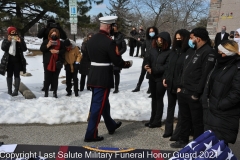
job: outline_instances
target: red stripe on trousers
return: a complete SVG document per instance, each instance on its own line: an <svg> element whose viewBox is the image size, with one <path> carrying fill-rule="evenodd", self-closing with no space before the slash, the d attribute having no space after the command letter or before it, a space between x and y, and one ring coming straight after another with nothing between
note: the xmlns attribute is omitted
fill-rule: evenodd
<svg viewBox="0 0 240 160"><path fill-rule="evenodd" d="M64 156L63 156L66 152L67 154L68 148L68 146L61 146L59 149L56 159L57 160L65 160Z"/></svg>
<svg viewBox="0 0 240 160"><path fill-rule="evenodd" d="M154 159L159 160L163 160L165 159L161 156L160 151L161 150L152 150L153 155L155 152L156 156L155 155L156 158Z"/></svg>
<svg viewBox="0 0 240 160"><path fill-rule="evenodd" d="M104 94L101 106L100 111L98 116L98 120L96 124L94 134L94 138L98 137L97 136L97 131L98 125L100 121L103 109L104 109L105 104L108 92L108 90L107 88L104 92Z"/></svg>

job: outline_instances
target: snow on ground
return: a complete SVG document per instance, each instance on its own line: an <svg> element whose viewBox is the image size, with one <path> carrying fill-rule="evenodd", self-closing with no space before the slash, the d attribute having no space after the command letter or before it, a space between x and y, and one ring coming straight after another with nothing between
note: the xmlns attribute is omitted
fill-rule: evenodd
<svg viewBox="0 0 240 160"><path fill-rule="evenodd" d="M44 93L41 89L43 86L43 80L44 74L42 60L42 55L37 56L25 56L27 63L27 72L32 73L31 77L21 77L21 81L36 95L36 99L27 100L20 94L16 97L12 97L7 94L6 74L5 76L0 75L0 109L1 115L0 124L18 124L35 123L56 124L78 122L86 122L90 105L91 97L91 92L85 89L83 92L79 92L80 97L75 97L74 94L70 97L65 96L66 94L66 86L60 82L66 79L64 78L59 78L58 99L51 97L53 92L49 91L49 97L45 98ZM144 79L140 92L131 92L136 86L141 70L142 58L134 57L129 57L129 47L123 55L123 60L133 60L133 66L129 69L122 69L120 77L120 84L119 88L120 92L117 94L112 94L113 88L109 97L111 108L111 114L113 119L129 120L138 121L149 120L151 111L151 100L146 93L148 86L148 80ZM39 49L42 41L35 37L25 37L25 40L29 49ZM165 94L164 101L164 106L163 121L166 117L167 101L167 97ZM65 71L63 67L59 77L65 76ZM79 46L82 42L82 39L76 41ZM0 56L1 58L4 52L0 49ZM175 116L177 115L178 109L175 109ZM29 50L23 54L25 54L25 55L29 54ZM80 80L80 73L78 76Z"/></svg>

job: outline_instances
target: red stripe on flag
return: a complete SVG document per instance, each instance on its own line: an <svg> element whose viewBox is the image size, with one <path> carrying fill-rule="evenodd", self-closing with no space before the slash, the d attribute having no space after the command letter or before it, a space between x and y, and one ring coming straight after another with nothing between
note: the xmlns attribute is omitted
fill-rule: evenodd
<svg viewBox="0 0 240 160"><path fill-rule="evenodd" d="M68 148L68 146L61 146L59 149L56 159L57 160L65 160L65 157L63 156L66 152L67 154Z"/></svg>
<svg viewBox="0 0 240 160"><path fill-rule="evenodd" d="M153 157L157 160L163 160L165 159L161 156L160 151L161 150L152 150Z"/></svg>

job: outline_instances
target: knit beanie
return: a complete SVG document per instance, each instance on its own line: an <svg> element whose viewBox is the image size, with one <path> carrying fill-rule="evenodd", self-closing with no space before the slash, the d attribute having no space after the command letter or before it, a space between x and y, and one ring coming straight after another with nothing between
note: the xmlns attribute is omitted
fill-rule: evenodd
<svg viewBox="0 0 240 160"><path fill-rule="evenodd" d="M11 31L15 30L16 32L17 29L15 27L11 26L7 28L7 33L10 34L11 34Z"/></svg>

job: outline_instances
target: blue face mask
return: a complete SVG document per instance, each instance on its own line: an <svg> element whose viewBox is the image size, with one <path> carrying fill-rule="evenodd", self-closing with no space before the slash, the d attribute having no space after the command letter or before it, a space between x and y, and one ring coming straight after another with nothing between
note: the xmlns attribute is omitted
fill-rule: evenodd
<svg viewBox="0 0 240 160"><path fill-rule="evenodd" d="M150 32L149 35L150 37L154 37L155 36L155 32Z"/></svg>
<svg viewBox="0 0 240 160"><path fill-rule="evenodd" d="M194 49L195 45L191 39L189 39L188 44L192 49L193 47Z"/></svg>

